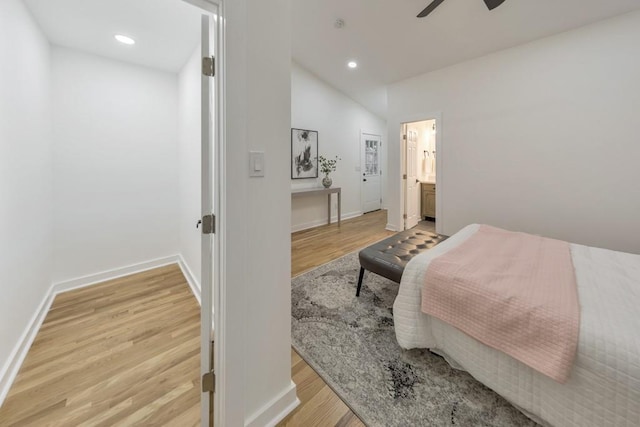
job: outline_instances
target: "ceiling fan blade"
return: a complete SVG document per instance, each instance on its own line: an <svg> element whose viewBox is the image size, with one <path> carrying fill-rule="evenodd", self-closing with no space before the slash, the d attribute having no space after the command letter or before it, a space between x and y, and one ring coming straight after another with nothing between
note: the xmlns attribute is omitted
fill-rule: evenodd
<svg viewBox="0 0 640 427"><path fill-rule="evenodd" d="M496 8L502 4L506 0L484 0L485 3L489 10L492 10Z"/></svg>
<svg viewBox="0 0 640 427"><path fill-rule="evenodd" d="M444 0L435 0L430 4L421 12L416 17L421 18L425 17L435 10Z"/></svg>

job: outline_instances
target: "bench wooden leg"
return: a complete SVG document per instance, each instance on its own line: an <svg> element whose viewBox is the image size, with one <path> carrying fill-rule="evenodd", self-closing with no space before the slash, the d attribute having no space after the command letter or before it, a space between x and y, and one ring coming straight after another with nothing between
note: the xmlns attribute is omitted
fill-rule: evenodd
<svg viewBox="0 0 640 427"><path fill-rule="evenodd" d="M362 266L360 269L358 283L357 288L356 297L359 297L360 292L362 284L364 274L365 270Z"/></svg>

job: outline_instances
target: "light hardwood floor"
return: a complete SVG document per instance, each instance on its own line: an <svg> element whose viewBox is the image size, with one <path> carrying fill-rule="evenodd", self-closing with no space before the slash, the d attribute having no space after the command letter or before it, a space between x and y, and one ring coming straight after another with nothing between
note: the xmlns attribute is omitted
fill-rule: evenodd
<svg viewBox="0 0 640 427"><path fill-rule="evenodd" d="M387 223L387 210L381 210L348 220L342 222L341 226L334 224L317 227L292 234L292 277L345 255L389 236L395 233L384 229Z"/></svg>
<svg viewBox="0 0 640 427"><path fill-rule="evenodd" d="M69 426L162 425L191 426L198 425L200 420L199 363L199 307L177 265L172 265L59 295L55 299L0 412L0 426Z"/></svg>
<svg viewBox="0 0 640 427"><path fill-rule="evenodd" d="M0 411L0 426L65 426L88 425L102 426L153 425L190 426L199 424L199 307L178 267L171 265L57 296ZM292 276L297 275L393 234L384 229L387 220L386 211L379 211L346 221L339 227L334 224L292 234ZM287 426L363 426L361 422L315 372L292 349L292 375L302 404L279 425Z"/></svg>

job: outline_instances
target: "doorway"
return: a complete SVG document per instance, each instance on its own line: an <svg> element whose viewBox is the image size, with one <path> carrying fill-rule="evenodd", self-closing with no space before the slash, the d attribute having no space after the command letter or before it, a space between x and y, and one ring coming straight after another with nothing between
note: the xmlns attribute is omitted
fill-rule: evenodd
<svg viewBox="0 0 640 427"><path fill-rule="evenodd" d="M221 288L223 284L222 262L223 240L225 219L222 215L221 202L223 197L225 152L223 148L225 142L223 117L224 113L224 26L219 24L223 17L222 1L218 0L181 0L201 9L200 42L200 150L201 171L200 180L200 202L201 216L196 223L201 224L201 276L200 327L201 427L221 425L222 395L215 373L225 370L221 363L220 350L224 344L224 334L220 333L221 338L215 343L214 324L219 332L223 332L225 327L221 313Z"/></svg>
<svg viewBox="0 0 640 427"><path fill-rule="evenodd" d="M19 75L17 80L32 80L30 87L15 93L17 99L47 99L38 105L39 139L46 141L47 151L40 150L41 169L51 169L46 195L48 216L47 266L38 282L52 286L42 292L44 300L37 314L43 318L56 294L153 269L162 269L162 281L172 273L177 293L187 302L177 314L163 306L151 320L134 310L122 309L117 316L100 318L112 328L118 319L137 340L157 338L167 347L143 345L150 353L142 358L154 381L131 393L175 397L176 384L165 380L164 375L186 380L180 400L190 417L200 416L200 373L211 372L212 305L221 301L211 297L220 288L220 237L210 232L224 228L218 211L222 183L220 147L222 143L222 52L221 3L216 0L161 0L148 2L64 0L13 0L10 18L16 21L20 41L27 49L3 50L3 57L27 58L39 73ZM169 348L184 355L190 368L168 372L148 361L162 363L161 353ZM114 366L120 382L129 374L132 385L138 382L144 368L133 365L125 369ZM106 402L114 391L105 386L110 378L94 378L94 387L105 394L95 398ZM54 393L83 385L71 375L64 375L65 385L47 390ZM89 418L106 408L91 405L71 410ZM188 326L172 336L163 325L172 325L186 318ZM144 286L136 297L158 300L155 290ZM203 372L199 368L200 318L203 324ZM122 300L137 301L126 285L117 293ZM145 401L132 394L122 398L142 406ZM100 341L99 347L119 348L116 342ZM69 342L77 342L74 328L67 328ZM105 338L129 340L123 332ZM18 112L29 123L30 110L24 109ZM19 341L20 350L26 352L31 342ZM202 424L209 425L209 403ZM199 315L196 299L202 303L203 316ZM35 332L40 325L34 322L29 327ZM216 321L218 333L225 327ZM146 300L148 316L152 302ZM16 370L23 361L15 359ZM210 404L209 393L202 393ZM131 406L132 413L142 408ZM100 369L102 376L110 370ZM122 353L120 360L130 358Z"/></svg>
<svg viewBox="0 0 640 427"><path fill-rule="evenodd" d="M403 123L401 127L402 155L402 177L404 198L403 209L403 229L408 229L420 226L435 230L436 215L436 145L437 121L435 118L419 121Z"/></svg>
<svg viewBox="0 0 640 427"><path fill-rule="evenodd" d="M362 179L361 183L362 205L362 212L367 213L382 209L383 200L382 197L382 171L381 167L382 161L382 143L381 136L363 132L361 134L361 165Z"/></svg>

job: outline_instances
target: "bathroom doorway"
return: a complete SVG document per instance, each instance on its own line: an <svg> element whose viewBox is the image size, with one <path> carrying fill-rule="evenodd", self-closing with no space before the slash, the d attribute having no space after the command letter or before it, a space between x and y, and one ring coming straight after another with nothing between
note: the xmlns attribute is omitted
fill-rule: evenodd
<svg viewBox="0 0 640 427"><path fill-rule="evenodd" d="M420 121L402 123L401 133L403 191L404 195L403 214L404 230L418 226L427 228L435 231L436 211L436 149L437 119L427 119Z"/></svg>

